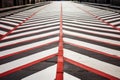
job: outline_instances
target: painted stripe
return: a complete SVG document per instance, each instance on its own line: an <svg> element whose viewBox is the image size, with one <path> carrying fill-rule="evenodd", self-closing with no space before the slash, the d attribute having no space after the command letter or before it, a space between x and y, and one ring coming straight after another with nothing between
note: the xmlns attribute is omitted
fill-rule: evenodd
<svg viewBox="0 0 120 80"><path fill-rule="evenodd" d="M67 42L69 41L70 42L74 44L78 44L76 45L80 44L78 45L89 48L95 50L105 53L112 55L114 55L120 57L120 51L108 48L106 48L106 47L93 44L82 41L74 40L75 39L64 38L64 41Z"/></svg>
<svg viewBox="0 0 120 80"><path fill-rule="evenodd" d="M109 44L117 46L120 46L120 42L118 41L113 40L99 37L90 35L83 34L81 33L77 33L69 31L63 30L64 34L66 34L74 36L82 37L88 39L97 41Z"/></svg>
<svg viewBox="0 0 120 80"><path fill-rule="evenodd" d="M7 32L0 30L0 35L3 35L7 33Z"/></svg>
<svg viewBox="0 0 120 80"><path fill-rule="evenodd" d="M104 25L101 26L103 27L94 27L89 25L90 24L86 25L87 24L83 25L82 25L78 23L79 24L72 23L68 23L64 22L64 25L68 26L66 25L75 26L76 26L80 28L83 28L96 30L105 31L111 33L109 32L113 33L111 32L115 33L113 32L118 33L119 33L119 31L111 29L105 28L103 28ZM97 25L98 26L98 24L95 24L95 26Z"/></svg>
<svg viewBox="0 0 120 80"><path fill-rule="evenodd" d="M24 53L28 51L32 50L46 46L51 45L49 44L53 44L59 41L54 41L52 42L51 42L41 45L36 46L25 50L14 53L13 53L0 57L0 59L5 59L10 57L13 56Z"/></svg>
<svg viewBox="0 0 120 80"><path fill-rule="evenodd" d="M66 34L63 36L68 38L77 40L82 41L93 44L106 47L111 49L120 50L119 47L120 46L110 45L112 44L103 43L102 41L98 41L89 39L82 37L72 35Z"/></svg>
<svg viewBox="0 0 120 80"><path fill-rule="evenodd" d="M96 34L108 36L113 37L120 38L120 36L119 35L110 33L102 32L95 31L82 29L78 28L80 29L73 27L75 28L68 26L63 26L64 28L73 29L71 30L76 30L83 31Z"/></svg>
<svg viewBox="0 0 120 80"><path fill-rule="evenodd" d="M79 7L75 5L73 6L75 6L81 10L82 10L90 15L94 16L94 17L104 23L105 23L113 28L117 30L120 30L115 27L117 26L114 26L107 22L103 19L96 15L87 10L82 8L82 7L79 6Z"/></svg>
<svg viewBox="0 0 120 80"><path fill-rule="evenodd" d="M33 18L33 21L25 23L24 25L34 24L37 23L35 24L39 23L43 23L45 24L49 23L53 23L59 21L59 19L54 19L54 18L50 20L47 18L46 17L46 21L44 20L34 20Z"/></svg>
<svg viewBox="0 0 120 80"><path fill-rule="evenodd" d="M33 74L22 79L20 80L34 80L32 79L39 80L41 79L46 80L54 80L55 78L55 74L57 65L52 65L54 66L51 66L43 70ZM80 79L79 79L69 74L64 72L64 80L68 80L66 79L73 80L82 80Z"/></svg>
<svg viewBox="0 0 120 80"><path fill-rule="evenodd" d="M5 18L10 19L22 21L25 20L25 16L24 18L20 18L9 16Z"/></svg>
<svg viewBox="0 0 120 80"><path fill-rule="evenodd" d="M8 39L16 37L21 36L32 34L45 31L56 29L58 29L58 26L54 27L51 27L53 28L49 27L44 29L40 29L32 31L28 31L23 33L16 34L7 36L5 39Z"/></svg>
<svg viewBox="0 0 120 80"><path fill-rule="evenodd" d="M42 58L32 62L28 63L24 65L22 65L13 69L6 72L2 73L0 77L3 77L13 73L20 70L28 67L38 63L44 61L53 57L57 55L56 54L52 54L52 55ZM20 62L20 64L21 64L21 63Z"/></svg>
<svg viewBox="0 0 120 80"><path fill-rule="evenodd" d="M0 27L10 30L14 28L6 25L0 24Z"/></svg>
<svg viewBox="0 0 120 80"><path fill-rule="evenodd" d="M100 17L105 20L113 18L120 17L119 14L117 15L118 14L107 17Z"/></svg>
<svg viewBox="0 0 120 80"><path fill-rule="evenodd" d="M106 22L117 21L115 20L120 20L120 18L118 16L117 18L113 18L113 19L106 20Z"/></svg>
<svg viewBox="0 0 120 80"><path fill-rule="evenodd" d="M3 51L0 52L1 57L7 55L15 53L26 50L27 49L32 48L37 46L39 45L37 44L42 45L45 43L54 42L52 41L57 41L58 39L58 37L53 37L55 38L49 39L42 41L37 42L26 45L21 46L10 49Z"/></svg>
<svg viewBox="0 0 120 80"><path fill-rule="evenodd" d="M17 22L15 23L20 23L22 21L10 19L5 18L1 18L1 20L10 21Z"/></svg>
<svg viewBox="0 0 120 80"><path fill-rule="evenodd" d="M0 40L1 40L10 34L19 27L21 26L19 25L22 25L24 23L36 14L41 10L45 8L46 7L48 6L45 6L41 8L37 11L33 13L23 21L17 25L11 30L1 37Z"/></svg>
<svg viewBox="0 0 120 80"><path fill-rule="evenodd" d="M56 47L51 49L50 49L40 52L27 56L13 61L3 64L0 66L0 72L3 73L10 70L15 68L26 64L37 60L41 58L43 58L49 55L51 55L55 53L57 53L57 49L59 48Z"/></svg>
<svg viewBox="0 0 120 80"><path fill-rule="evenodd" d="M110 27L108 26L104 24L105 25L101 24L102 25L99 24L87 23L82 22L78 21L80 22L72 21L66 21L64 20L66 23L69 22L68 25L69 23L72 24L74 23L74 25L81 24L84 25L88 25L95 26L99 26L102 27L100 26L107 28L105 27ZM79 25L79 26L80 26L81 25Z"/></svg>
<svg viewBox="0 0 120 80"><path fill-rule="evenodd" d="M116 59L118 59L119 61L120 57L115 55L114 55L103 52L93 49L86 47L75 44L69 42L65 42L65 43L75 47L89 51L93 51L91 52L99 54L106 56L106 57L110 57Z"/></svg>
<svg viewBox="0 0 120 80"><path fill-rule="evenodd" d="M49 26L54 25L55 25L59 24L58 20L56 23L52 23L52 24L48 22L48 24L40 23L33 24L27 25L23 25L17 29L24 28L25 27L26 28L32 26L40 25L43 26L43 25L46 26L44 25L48 26L51 25Z"/></svg>
<svg viewBox="0 0 120 80"><path fill-rule="evenodd" d="M120 24L120 21L115 21L117 22L111 22L112 25L115 25Z"/></svg>
<svg viewBox="0 0 120 80"><path fill-rule="evenodd" d="M11 22L0 20L0 22L13 25L19 25L17 23Z"/></svg>
<svg viewBox="0 0 120 80"><path fill-rule="evenodd" d="M53 34L58 34L58 31L54 31L52 32L51 32L39 35L32 36L18 39L10 41L0 43L0 48L3 47L11 45L13 45L23 42L36 39L41 38L48 36L55 35Z"/></svg>
<svg viewBox="0 0 120 80"><path fill-rule="evenodd" d="M120 79L120 67L114 65L101 61L98 60L84 55L74 52L70 50L64 49L64 53L65 51L64 55L65 57L79 63L87 66L96 70L98 70L98 71L103 73L102 77L103 75L106 77L108 77L110 80L118 80L114 78L115 77L119 79ZM103 74L105 73L107 76L106 76ZM113 76L113 79L112 78Z"/></svg>
<svg viewBox="0 0 120 80"><path fill-rule="evenodd" d="M14 33L24 31L28 30L37 29L37 28L40 29L50 27L56 27L58 24L54 25L44 25L46 26L40 25L42 26L38 25L37 25L33 27L29 26L30 27L20 28L18 29L13 32Z"/></svg>
<svg viewBox="0 0 120 80"><path fill-rule="evenodd" d="M20 80L41 80L39 79L48 80L54 80L55 78L56 69L57 65L52 65L54 66L51 66L43 70L33 74L22 79Z"/></svg>
<svg viewBox="0 0 120 80"><path fill-rule="evenodd" d="M63 10L62 9L62 2L61 4L60 8L61 6L60 15L60 26L59 31L60 29L59 36L59 43L58 54L57 67L56 76L55 80L63 80L64 76L63 78L63 71L64 67L63 64L64 66L63 62L64 64L63 55L63 32L62 28L63 30L62 26L63 22L62 21Z"/></svg>

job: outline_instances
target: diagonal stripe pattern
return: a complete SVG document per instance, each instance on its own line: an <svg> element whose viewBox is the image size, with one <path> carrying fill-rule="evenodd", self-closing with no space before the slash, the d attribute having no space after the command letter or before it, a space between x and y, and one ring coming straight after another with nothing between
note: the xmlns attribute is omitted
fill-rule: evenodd
<svg viewBox="0 0 120 80"><path fill-rule="evenodd" d="M39 80L97 80L120 80L120 44L119 17L118 13L103 10L87 6L87 5L70 2L66 2L51 2L50 4L40 7L34 8L30 10L25 11L9 16L0 19L0 23L1 37L14 28L15 25L17 25L30 15L35 11L36 12L31 18L27 20L18 27L3 38L0 42L0 65L1 63L0 69L1 77L0 75L1 80L34 80L32 79Z"/></svg>

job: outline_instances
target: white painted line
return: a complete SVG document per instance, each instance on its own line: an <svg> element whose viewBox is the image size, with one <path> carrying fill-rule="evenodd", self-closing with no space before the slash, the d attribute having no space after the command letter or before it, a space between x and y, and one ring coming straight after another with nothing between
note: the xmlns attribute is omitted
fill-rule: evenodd
<svg viewBox="0 0 120 80"><path fill-rule="evenodd" d="M33 29L39 28L43 28L47 26L48 26L48 27L52 25L51 23L51 25L47 25L43 26L44 25L39 26L41 25L37 26L39 25L33 27L29 27L21 29L18 29L13 32L13 33L23 31Z"/></svg>
<svg viewBox="0 0 120 80"><path fill-rule="evenodd" d="M23 24L23 25L18 28L20 28L32 26L41 25L39 26L44 26L55 25L59 24L59 22L54 23L49 24L39 23L26 25ZM45 25L43 25L43 24L44 24Z"/></svg>
<svg viewBox="0 0 120 80"><path fill-rule="evenodd" d="M0 22L1 22L13 25L18 25L18 23L11 22L7 21L0 20Z"/></svg>
<svg viewBox="0 0 120 80"><path fill-rule="evenodd" d="M112 19L106 20L107 22L118 20L120 20L119 16L118 18L114 18ZM116 21L116 22L117 22L118 21Z"/></svg>
<svg viewBox="0 0 120 80"><path fill-rule="evenodd" d="M115 17L120 17L120 15L118 14L113 16L102 18L103 19L107 19Z"/></svg>
<svg viewBox="0 0 120 80"><path fill-rule="evenodd" d="M20 80L41 80L39 79L46 80L55 80L56 75L56 71L57 65L52 65L54 66L51 66L43 70L33 74L22 79ZM80 79L79 79L65 72L64 71L64 75L62 76L64 76L64 80L69 80L67 79L72 80L82 80Z"/></svg>
<svg viewBox="0 0 120 80"><path fill-rule="evenodd" d="M34 39L46 36L54 34L58 34L59 32L59 30L58 30L56 31L55 31L43 34L39 34L34 36L26 37L14 40L6 42L4 42L0 43L0 47L8 45L13 44L20 42L21 42Z"/></svg>
<svg viewBox="0 0 120 80"><path fill-rule="evenodd" d="M60 27L58 26L54 27L50 27L43 29L36 30L32 31L28 31L26 32L13 35L10 35L4 38L5 39L13 38L19 36L27 35L36 33L49 30L56 29Z"/></svg>
<svg viewBox="0 0 120 80"><path fill-rule="evenodd" d="M2 35L5 35L7 32L0 30L0 34Z"/></svg>
<svg viewBox="0 0 120 80"><path fill-rule="evenodd" d="M120 51L112 49L102 46L101 46L94 44L88 43L83 41L73 40L75 39L64 38L64 41L68 42L68 41L74 44L75 44L86 47L92 49L96 50L107 53L108 54L115 55L120 57Z"/></svg>
<svg viewBox="0 0 120 80"><path fill-rule="evenodd" d="M97 34L109 36L113 37L111 36L116 37L120 38L120 35L110 33L102 32L94 31L82 29L78 28L80 29L73 27L75 28L67 26L63 26L63 28L66 28L74 30L83 31L92 33Z"/></svg>
<svg viewBox="0 0 120 80"><path fill-rule="evenodd" d="M80 27L91 29L101 30L106 31L116 32L120 33L120 31L112 29L109 29L98 27L94 27L85 25L81 25L69 23L69 24L69 25L74 26L78 26L76 27L82 28ZM68 24L68 23L64 23L64 24ZM103 27L105 25L101 26Z"/></svg>
<svg viewBox="0 0 120 80"><path fill-rule="evenodd" d="M17 52L31 48L41 45L51 42L56 41L60 38L57 37L56 37L42 41L37 42L25 45L16 47L11 49L5 50L0 52L1 57L9 54Z"/></svg>
<svg viewBox="0 0 120 80"><path fill-rule="evenodd" d="M55 80L56 75L56 71L57 65L52 65L54 66L51 66L43 70L33 74L22 79L20 80Z"/></svg>
<svg viewBox="0 0 120 80"><path fill-rule="evenodd" d="M29 22L29 21L25 23L24 24L24 25L29 24L33 24L40 23L44 23L44 24L56 22L58 21L59 23L59 19L57 20L56 20L53 18L50 22L50 20L46 18L48 20L35 20L35 22L33 18L33 21Z"/></svg>
<svg viewBox="0 0 120 80"><path fill-rule="evenodd" d="M70 59L85 65L95 69L103 72L118 78L120 78L120 67L107 63L93 58L83 55L79 53L77 53L73 51L66 49L64 49L64 56Z"/></svg>
<svg viewBox="0 0 120 80"><path fill-rule="evenodd" d="M115 21L117 22L112 22L109 24L115 25L120 24L120 21Z"/></svg>
<svg viewBox="0 0 120 80"><path fill-rule="evenodd" d="M0 24L0 27L2 27L10 30L14 28L6 25Z"/></svg>
<svg viewBox="0 0 120 80"><path fill-rule="evenodd" d="M11 21L20 22L18 23L22 22L22 21L10 19L4 18L0 18L3 20L7 20Z"/></svg>
<svg viewBox="0 0 120 80"><path fill-rule="evenodd" d="M117 41L105 38L94 36L84 34L80 33L73 32L64 30L63 31L65 35L66 33L70 35L73 35L83 37L94 40L105 42L115 44L117 45L120 44L120 41Z"/></svg>
<svg viewBox="0 0 120 80"><path fill-rule="evenodd" d="M64 23L69 24L75 23L72 25L77 25L77 22L79 24L86 25L96 26L105 27L109 27L110 29L110 26L97 24L87 23L80 22L72 21L68 21ZM66 23L69 22L71 23ZM79 26L80 26L81 25L79 25Z"/></svg>
<svg viewBox="0 0 120 80"><path fill-rule="evenodd" d="M0 72L3 73L10 70L15 68L26 64L37 60L48 56L53 54L57 53L58 49L57 51L58 48L56 46L55 48L49 49L41 52L35 53L32 55L18 59L7 63L1 65L0 68Z"/></svg>

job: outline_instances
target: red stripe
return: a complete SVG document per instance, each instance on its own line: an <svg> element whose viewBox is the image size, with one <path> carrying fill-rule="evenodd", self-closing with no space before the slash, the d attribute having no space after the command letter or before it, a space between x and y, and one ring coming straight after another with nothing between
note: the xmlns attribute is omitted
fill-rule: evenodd
<svg viewBox="0 0 120 80"><path fill-rule="evenodd" d="M108 24L106 25L110 26L115 29L120 31L119 27L118 29L117 26L115 26L107 22L103 19L96 15L92 13L87 10L77 6L77 8L81 9L82 10L90 15L94 16L95 18L99 20L103 23ZM74 6L76 6L75 4Z"/></svg>
<svg viewBox="0 0 120 80"><path fill-rule="evenodd" d="M118 46L119 48L120 44L114 44L102 41L93 39L87 38L82 36L78 36L65 33L65 34L69 35L80 38L89 39L90 40L99 42L104 43L109 45Z"/></svg>
<svg viewBox="0 0 120 80"><path fill-rule="evenodd" d="M53 43L57 42L59 41L54 41L52 42L51 42L41 45L27 49L13 53L0 57L0 59L4 59L9 57L12 56L23 53L24 52L37 48L45 46Z"/></svg>
<svg viewBox="0 0 120 80"><path fill-rule="evenodd" d="M44 61L53 57L57 55L55 54L53 54L51 55L40 59L26 64L15 68L11 70L5 72L0 75L0 77L3 77L18 71L20 70L28 67L38 63Z"/></svg>
<svg viewBox="0 0 120 80"><path fill-rule="evenodd" d="M64 70L63 63L64 63L63 56L63 37L62 24L63 24L62 19L62 4L61 2L61 6L60 19L60 27L59 40L59 44L58 55L57 66L56 79L54 80L63 80L63 68Z"/></svg>
<svg viewBox="0 0 120 80"><path fill-rule="evenodd" d="M11 30L1 37L0 36L0 40L1 40L10 34L19 27L24 23L31 18L37 13L41 10L45 8L46 7L48 6L45 6L39 10L35 12L27 18L17 25Z"/></svg>
<svg viewBox="0 0 120 80"><path fill-rule="evenodd" d="M100 54L110 57L117 59L119 59L120 61L120 57L118 56L113 55L103 52L89 48L75 44L68 42L64 42L67 44L69 44L76 47L85 49L90 51L95 52L99 54Z"/></svg>
<svg viewBox="0 0 120 80"><path fill-rule="evenodd" d="M64 60L74 65L87 70L94 73L107 78L110 80L119 80L119 79L115 77L110 75L103 72L90 67L85 65L72 60L67 58L64 58Z"/></svg>
<svg viewBox="0 0 120 80"><path fill-rule="evenodd" d="M6 47L9 46L15 45L27 42L35 40L42 38L44 38L55 35L56 34L51 34L53 35L49 35L42 37L40 37L33 39L25 41L14 43L3 46L0 46L0 48Z"/></svg>

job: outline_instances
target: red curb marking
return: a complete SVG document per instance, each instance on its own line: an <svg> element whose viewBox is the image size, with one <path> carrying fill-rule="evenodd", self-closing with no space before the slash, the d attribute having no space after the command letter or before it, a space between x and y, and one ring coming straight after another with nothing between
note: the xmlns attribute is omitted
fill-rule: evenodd
<svg viewBox="0 0 120 80"><path fill-rule="evenodd" d="M59 44L58 55L57 66L56 79L54 80L63 80L63 67L64 69L63 62L64 64L63 55L63 36L62 23L63 25L62 18L62 4L61 2L61 6L60 19L60 27L59 40Z"/></svg>
<svg viewBox="0 0 120 80"><path fill-rule="evenodd" d="M64 60L74 65L87 70L94 73L109 79L110 80L119 80L119 79L115 77L110 75L103 72L90 67L81 63L79 63L70 59L66 58L64 58Z"/></svg>
<svg viewBox="0 0 120 80"><path fill-rule="evenodd" d="M48 56L37 60L26 64L15 68L5 72L0 75L0 77L3 77L18 71L22 69L26 68L33 65L46 60L51 58L57 55L58 54L53 54Z"/></svg>

